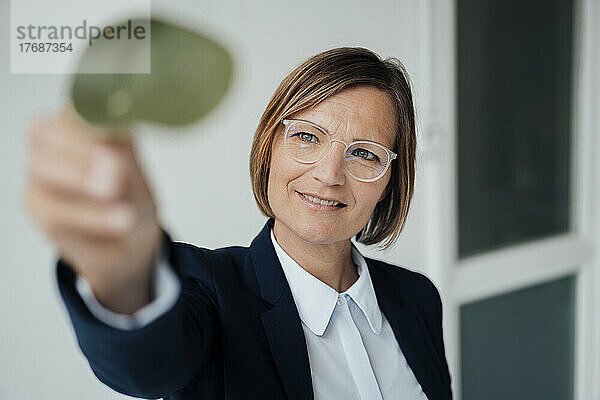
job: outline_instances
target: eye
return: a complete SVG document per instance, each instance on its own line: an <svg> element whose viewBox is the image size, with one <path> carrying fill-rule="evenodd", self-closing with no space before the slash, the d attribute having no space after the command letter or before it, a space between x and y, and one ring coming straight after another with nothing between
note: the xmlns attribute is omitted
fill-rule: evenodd
<svg viewBox="0 0 600 400"><path fill-rule="evenodd" d="M319 139L314 135L310 133L304 132L297 132L293 134L292 133L291 137L295 137L296 136L302 140L303 142L310 143L319 143Z"/></svg>
<svg viewBox="0 0 600 400"><path fill-rule="evenodd" d="M362 158L368 161L380 162L379 161L379 157L375 154L367 150L362 148L358 148L358 149L353 150L351 154L354 156Z"/></svg>

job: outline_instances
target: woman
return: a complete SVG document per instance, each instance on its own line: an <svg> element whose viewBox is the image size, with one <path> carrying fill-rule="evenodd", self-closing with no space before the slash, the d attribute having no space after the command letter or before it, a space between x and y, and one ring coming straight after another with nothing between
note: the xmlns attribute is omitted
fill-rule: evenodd
<svg viewBox="0 0 600 400"><path fill-rule="evenodd" d="M72 320L80 346L98 378L117 391L139 397L175 399L450 399L452 395L442 336L442 311L439 293L426 276L362 256L349 240L354 236L361 243L392 245L404 225L413 191L416 138L412 97L406 73L398 60L381 61L374 53L362 48L338 48L311 57L287 76L276 90L255 132L250 159L251 182L260 211L270 219L249 247L230 247L212 250L174 242L160 230L153 201L130 143L105 143L82 134L85 129L68 108L59 118L39 122L31 130L33 154L26 198L28 209L61 252L58 271L60 290Z"/></svg>

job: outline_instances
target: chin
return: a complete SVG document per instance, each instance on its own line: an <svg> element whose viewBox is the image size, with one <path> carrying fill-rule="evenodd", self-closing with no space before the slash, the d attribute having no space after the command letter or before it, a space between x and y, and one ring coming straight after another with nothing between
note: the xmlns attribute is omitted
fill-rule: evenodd
<svg viewBox="0 0 600 400"><path fill-rule="evenodd" d="M340 226L338 224L334 224L330 221L320 220L318 218L309 218L293 222L287 226L295 233L295 235L308 242L322 244L331 243L347 239L339 230Z"/></svg>

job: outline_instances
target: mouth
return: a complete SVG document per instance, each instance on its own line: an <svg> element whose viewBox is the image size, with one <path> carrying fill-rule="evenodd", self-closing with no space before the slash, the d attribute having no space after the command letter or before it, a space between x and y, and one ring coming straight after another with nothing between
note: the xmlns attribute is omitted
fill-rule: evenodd
<svg viewBox="0 0 600 400"><path fill-rule="evenodd" d="M346 204L335 200L328 200L324 199L311 195L303 193L296 191L297 194L304 200L309 203L311 203L316 206L319 206L330 209L337 209L341 208L346 207Z"/></svg>

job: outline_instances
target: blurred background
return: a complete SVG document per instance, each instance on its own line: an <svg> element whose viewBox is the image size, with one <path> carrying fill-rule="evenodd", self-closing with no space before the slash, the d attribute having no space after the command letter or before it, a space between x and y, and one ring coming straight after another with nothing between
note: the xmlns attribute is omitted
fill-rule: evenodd
<svg viewBox="0 0 600 400"><path fill-rule="evenodd" d="M445 341L456 399L600 400L600 94L600 0L494 0L282 1L152 0L152 13L212 35L230 49L235 59L235 77L227 98L205 119L171 136L166 128L144 126L138 139L140 152L159 204L162 223L175 239L210 248L248 244L266 222L253 201L248 170L248 158L254 129L273 91L284 76L307 57L335 46L364 46L385 57L398 57L406 66L413 83L418 119L419 148L416 189L407 225L397 245L383 252L359 245L364 254L426 273L435 283L443 296ZM24 135L33 116L57 111L67 100L68 76L55 74L10 74L10 3L4 0L0 5L0 101L2 132L0 139L0 399L126 399L97 381L79 350L56 287L54 272L55 251L23 212L22 201L28 154ZM217 159L229 165L223 172L208 168Z"/></svg>

